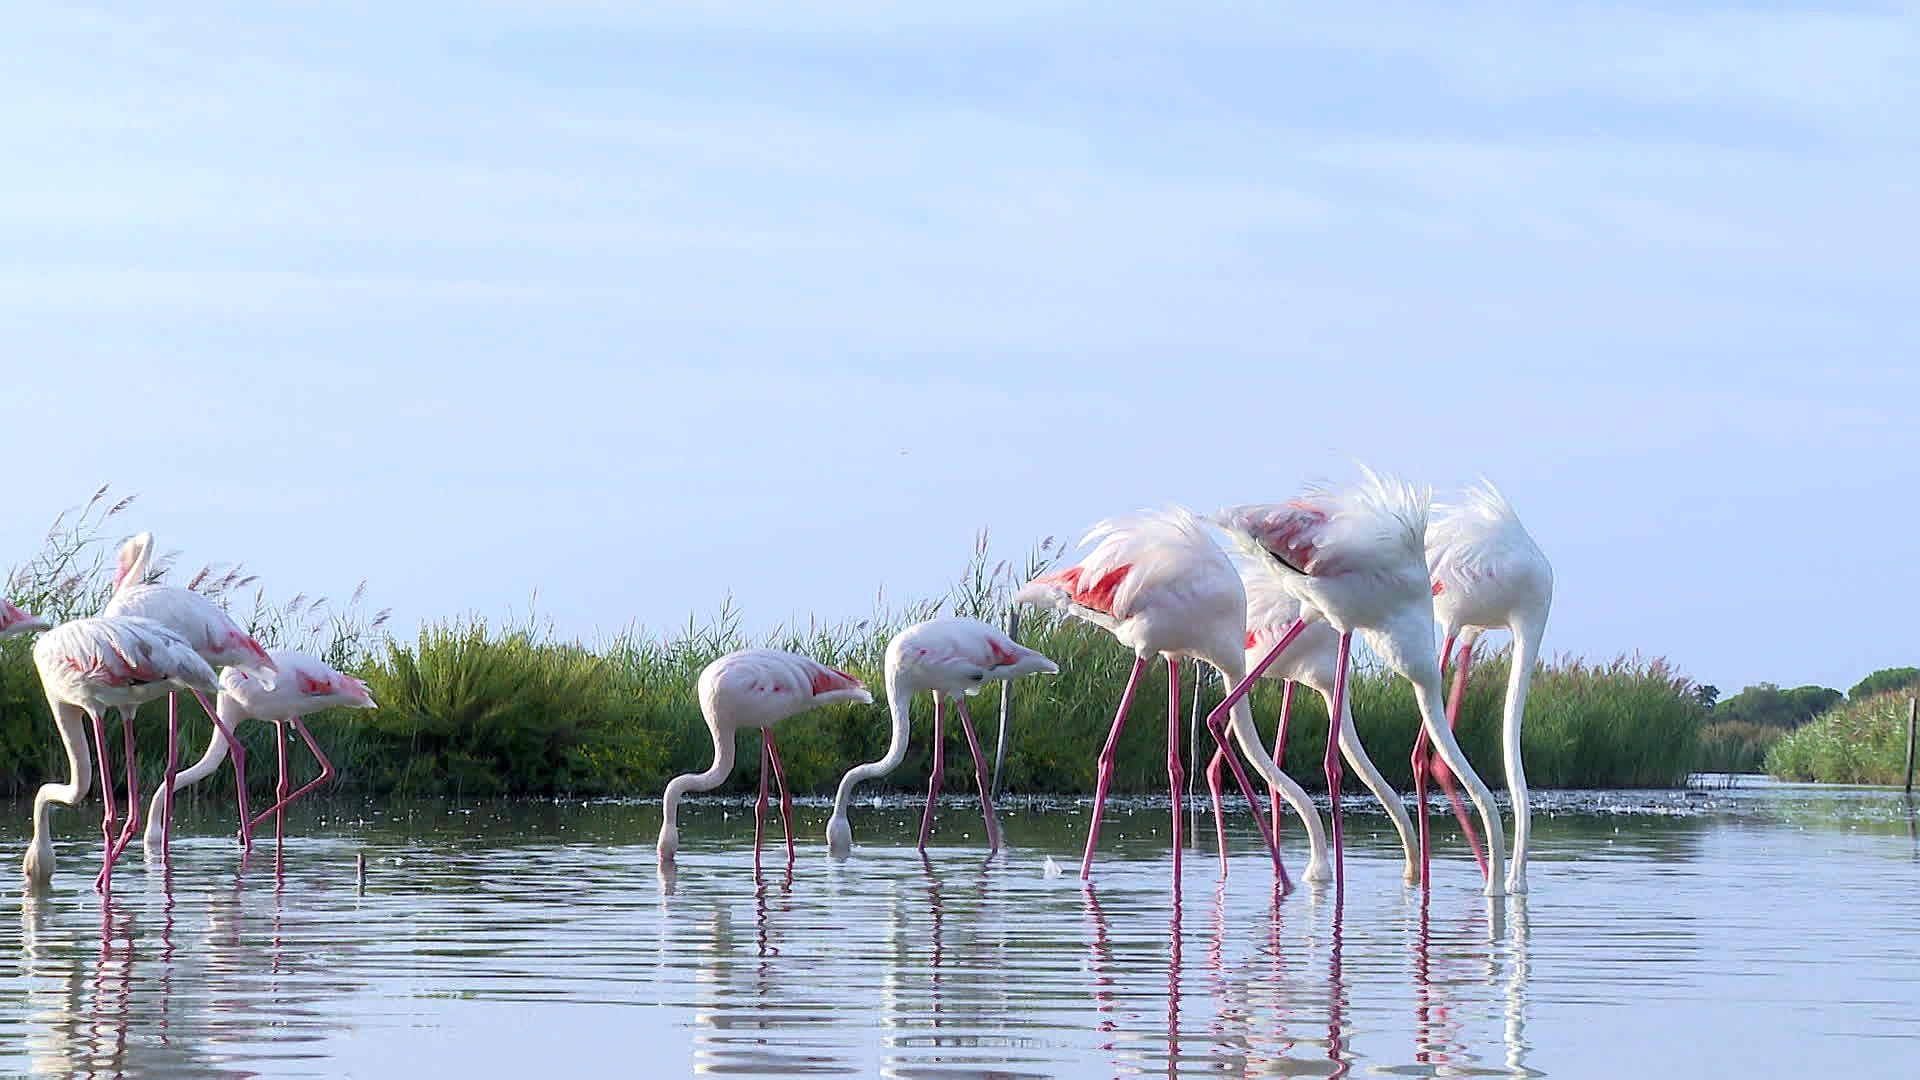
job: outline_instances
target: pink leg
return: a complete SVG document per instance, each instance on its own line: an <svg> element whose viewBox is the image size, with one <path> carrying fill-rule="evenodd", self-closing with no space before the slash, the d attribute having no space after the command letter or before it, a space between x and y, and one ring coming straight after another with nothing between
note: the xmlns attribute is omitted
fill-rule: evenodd
<svg viewBox="0 0 1920 1080"><path fill-rule="evenodd" d="M284 839L284 807L288 800L289 790L287 744L284 724L275 724L278 770L276 789L276 802L273 810L276 827L276 856L278 862L278 850Z"/></svg>
<svg viewBox="0 0 1920 1080"><path fill-rule="evenodd" d="M177 772L178 728L178 710L177 693L170 693L167 698L168 708L168 747L166 764L161 839L161 853L163 870L170 870L170 837L173 814L174 788Z"/></svg>
<svg viewBox="0 0 1920 1080"><path fill-rule="evenodd" d="M1167 663L1168 675L1168 711L1167 766L1171 792L1173 869L1176 896L1182 869L1182 856L1184 845L1184 809L1183 794L1185 783L1185 773L1181 755L1180 700L1179 659L1169 658Z"/></svg>
<svg viewBox="0 0 1920 1080"><path fill-rule="evenodd" d="M311 735L302 718L294 717L290 721L301 738L320 766L320 775L259 814L250 825L255 827L268 816L277 814L285 808L331 780L337 775L329 760Z"/></svg>
<svg viewBox="0 0 1920 1080"><path fill-rule="evenodd" d="M755 806L754 855L754 864L757 872L760 866L765 814L768 804L768 785L770 770L770 752L766 729L763 728L760 764L759 793Z"/></svg>
<svg viewBox="0 0 1920 1080"><path fill-rule="evenodd" d="M1430 760L1431 771L1448 798L1485 879L1488 873L1488 865L1472 820L1457 789L1451 771L1436 753ZM1471 668L1472 650L1471 644L1461 648L1449 699L1447 713L1449 730L1455 730Z"/></svg>
<svg viewBox="0 0 1920 1080"><path fill-rule="evenodd" d="M199 690L193 690L193 696L227 740L230 758L234 768L240 823L240 841L243 847L251 847L251 819L249 813L248 789L245 774L245 750L236 738L233 730L219 717L217 709Z"/></svg>
<svg viewBox="0 0 1920 1080"><path fill-rule="evenodd" d="M127 795L129 802L128 817L114 846L113 857L116 864L138 830L140 815L137 764L134 754L133 710L124 708L119 711L123 729L124 750L127 763Z"/></svg>
<svg viewBox="0 0 1920 1080"><path fill-rule="evenodd" d="M792 800L784 775L784 770L777 749L777 743L770 727L764 730L767 760L771 763L780 799L782 821L787 850L789 869L795 859L794 829L792 822Z"/></svg>
<svg viewBox="0 0 1920 1080"><path fill-rule="evenodd" d="M1296 686L1294 680L1286 680L1283 685L1283 697L1277 722L1274 746L1272 756L1278 766L1284 761L1284 749ZM1272 829L1276 838L1281 834L1284 812L1279 791L1270 786L1269 796L1272 801L1271 812Z"/></svg>
<svg viewBox="0 0 1920 1080"><path fill-rule="evenodd" d="M1346 697L1351 640L1351 632L1341 634L1340 639L1324 767L1331 803L1331 825L1336 883L1336 906L1344 899L1343 818L1341 798L1342 766L1338 742L1341 711Z"/></svg>
<svg viewBox="0 0 1920 1080"><path fill-rule="evenodd" d="M1430 891L1430 864L1431 860L1430 829L1427 800L1427 780L1431 755L1431 742L1423 720L1418 726L1411 759L1420 848L1420 880L1423 891ZM1441 672L1443 679L1455 640L1450 634L1445 640L1441 653Z"/></svg>
<svg viewBox="0 0 1920 1080"><path fill-rule="evenodd" d="M113 845L116 837L115 826L118 820L114 800L112 773L110 769L105 738L104 724L99 715L92 713L91 718L94 731L96 752L99 765L100 785L104 805L103 820L103 865L96 877L95 890L102 892L110 892L113 857Z"/></svg>
<svg viewBox="0 0 1920 1080"><path fill-rule="evenodd" d="M976 783L982 803L982 810L988 836L990 855L1000 849L1002 840L1000 827L992 800L989 780L983 754L963 696L957 697L954 701L976 768Z"/></svg>
<svg viewBox="0 0 1920 1080"><path fill-rule="evenodd" d="M934 696L933 751L926 804L918 842L918 850L924 855L929 837L937 799L943 782L944 766L944 718L945 702L944 695L936 692Z"/></svg>
<svg viewBox="0 0 1920 1080"><path fill-rule="evenodd" d="M1082 880L1089 879L1091 865L1097 845L1103 810L1115 765L1117 741L1134 698L1138 683L1148 663L1145 657L1137 657L1123 693L1109 736L1098 758L1095 799L1089 834L1081 869Z"/></svg>
<svg viewBox="0 0 1920 1080"><path fill-rule="evenodd" d="M1226 750L1217 747L1206 771L1216 830L1216 842L1222 877L1227 874L1227 856L1224 833L1224 812L1222 796L1222 780Z"/></svg>
<svg viewBox="0 0 1920 1080"><path fill-rule="evenodd" d="M1283 889L1291 889L1291 884L1278 850L1274 835L1259 803L1258 798L1239 761L1228 749L1226 729L1231 709L1247 695L1255 682L1302 633L1306 625L1305 620L1297 620L1264 658L1258 662L1209 714L1207 725L1235 775L1236 781L1251 807L1258 827L1273 859L1277 875Z"/></svg>

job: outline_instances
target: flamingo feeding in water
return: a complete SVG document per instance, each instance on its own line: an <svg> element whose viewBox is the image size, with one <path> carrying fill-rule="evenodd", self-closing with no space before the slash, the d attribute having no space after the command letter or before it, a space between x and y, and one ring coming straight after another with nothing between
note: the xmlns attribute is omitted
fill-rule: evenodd
<svg viewBox="0 0 1920 1080"><path fill-rule="evenodd" d="M704 668L698 679L698 699L714 743L714 761L704 772L679 775L668 783L663 797L663 822L657 842L658 859L663 866L672 864L678 849L677 813L679 801L687 791L710 791L725 781L734 766L734 733L741 728L758 729L762 732L761 798L756 808L755 864L759 858L761 825L766 804L766 770L769 763L780 780L784 821L790 862L794 855L790 802L771 727L780 720L816 707L844 702L871 703L871 694L853 676L803 656L766 647L727 653Z"/></svg>
<svg viewBox="0 0 1920 1080"><path fill-rule="evenodd" d="M173 778L171 789L164 788L154 794L145 839L149 845L161 841L163 804L173 795L212 774L228 752L226 731L249 717L275 724L279 771L274 805L254 816L248 824L249 832L271 815L276 822L276 847L283 840L285 808L333 778L337 773L303 721L305 716L330 708L373 708L375 703L364 681L342 673L310 655L289 648L269 651L277 675L271 688L248 671L230 666L221 671L216 709L227 727L215 729L203 758ZM320 776L289 793L286 725L290 723L320 765Z"/></svg>
<svg viewBox="0 0 1920 1080"><path fill-rule="evenodd" d="M112 868L137 828L139 816L137 770L134 755L133 717L139 705L182 688L209 695L218 691L214 671L183 638L158 622L138 617L87 618L59 625L41 637L34 647L35 662L68 758L70 780L66 784L44 783L36 793L33 814L33 835L24 860L25 875L36 888L50 880L56 864L47 825L49 803L76 806L91 784L83 719L91 720L100 770L105 850L96 889L110 892ZM128 821L118 838L113 833L117 818L102 713L117 708L122 721L127 772Z"/></svg>
<svg viewBox="0 0 1920 1080"><path fill-rule="evenodd" d="M1182 792L1185 772L1179 754L1179 658L1191 656L1215 667L1230 686L1244 674L1244 637L1247 625L1246 595L1238 573L1197 516L1179 508L1111 518L1095 525L1081 543L1094 548L1078 565L1037 577L1014 596L1017 602L1064 611L1106 629L1135 652L1135 661L1099 760L1094 809L1080 876L1089 878L1118 740L1139 681L1154 656L1168 660L1169 709L1167 766L1173 798L1173 849L1177 884L1183 839ZM1262 747L1244 694L1224 701L1208 715L1207 724L1218 745L1225 747L1228 728L1268 785L1286 797L1306 826L1311 853L1305 877L1310 881L1326 880L1325 837L1314 805L1300 786L1282 773ZM1289 885L1274 837L1239 759L1227 758L1273 858L1283 889Z"/></svg>
<svg viewBox="0 0 1920 1080"><path fill-rule="evenodd" d="M1415 829L1400 798L1378 770L1362 746L1352 718L1350 697L1335 704L1339 634L1322 620L1310 622L1281 656L1263 670L1263 677L1285 682L1273 753L1276 762L1281 760L1295 683L1304 684L1322 697L1331 715L1338 708L1338 736L1341 753L1387 812L1402 842L1405 860L1404 879L1411 885L1423 871ZM1236 559L1248 597L1247 666L1252 669L1301 616L1302 606L1264 555L1255 558L1243 552ZM1219 808L1220 776L1225 754L1218 750L1206 771L1215 806L1216 829L1224 855L1224 827ZM1272 825L1277 832L1280 826L1277 802Z"/></svg>
<svg viewBox="0 0 1920 1080"><path fill-rule="evenodd" d="M957 710L975 765L990 853L1000 849L1001 833L991 798L985 762L964 700L991 682L1005 681L1030 673L1058 674L1058 666L1037 651L1021 646L1000 630L976 619L956 616L923 621L893 636L886 653L885 680L893 727L887 752L880 760L850 768L839 784L827 832L830 854L839 859L851 851L851 829L846 812L857 784L886 775L898 767L905 756L910 728L910 702L922 689L934 693L932 769L918 847L924 854L944 768L944 713L949 697Z"/></svg>
<svg viewBox="0 0 1920 1080"><path fill-rule="evenodd" d="M50 624L28 613L6 600L0 598L0 639L12 637L49 629Z"/></svg>
<svg viewBox="0 0 1920 1080"><path fill-rule="evenodd" d="M1514 840L1506 887L1510 893L1525 893L1526 852L1530 833L1530 809L1521 748L1521 727L1526 698L1552 601L1553 575L1549 562L1523 526L1510 504L1490 482L1467 488L1461 503L1437 505L1424 541L1434 612L1444 635L1443 657L1460 643L1448 713L1449 728L1456 722L1471 668L1473 645L1481 632L1504 627L1512 632L1514 645L1504 706L1502 734L1506 780L1514 811ZM1424 728L1413 757L1424 869L1429 850L1424 795L1424 767L1428 765ZM1444 761L1431 761L1437 778L1447 787L1447 773Z"/></svg>
<svg viewBox="0 0 1920 1080"><path fill-rule="evenodd" d="M1286 504L1247 505L1223 510L1217 518L1252 555L1268 558L1302 606L1301 616L1227 698L1233 701L1304 632L1309 621L1321 617L1339 633L1331 729L1346 710L1347 673L1352 637L1357 631L1388 667L1411 681L1424 727L1448 768L1466 784L1478 808L1488 837L1491 868L1486 884L1487 895L1499 895L1503 844L1498 813L1490 791L1472 770L1442 717L1439 661L1434 642L1434 607L1426 560L1427 495L1411 485L1361 466L1362 481L1347 490L1316 489ZM1330 729L1325 767L1330 791L1339 791L1341 772L1336 732ZM1338 798L1332 803L1337 898L1342 892L1342 825Z"/></svg>
<svg viewBox="0 0 1920 1080"><path fill-rule="evenodd" d="M136 616L163 624L183 639L205 662L214 667L234 667L248 672L270 689L275 666L264 648L233 621L219 605L207 597L190 589L145 582L154 541L151 532L140 532L120 548L112 596L102 613L103 617ZM243 845L251 846L251 829L248 809L244 751L208 697L193 688L197 700L231 746L240 815L240 838ZM178 713L175 695L168 693L168 747L159 836L163 866L168 862L174 781L177 771Z"/></svg>

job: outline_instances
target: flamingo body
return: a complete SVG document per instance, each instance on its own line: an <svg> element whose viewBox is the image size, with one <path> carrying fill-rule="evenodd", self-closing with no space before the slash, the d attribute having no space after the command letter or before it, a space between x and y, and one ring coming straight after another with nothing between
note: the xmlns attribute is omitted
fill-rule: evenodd
<svg viewBox="0 0 1920 1080"><path fill-rule="evenodd" d="M245 669L269 688L273 682L273 664L265 649L236 623L211 599L190 589L145 582L154 543L152 533L143 531L121 545L112 595L102 614L109 616L139 616L162 623L189 643L209 665ZM240 821L239 839L243 846L251 845L244 750L233 739L215 704L201 694L200 704L232 747ZM163 864L169 860L167 842L171 819L171 794L175 786L178 725L177 704L169 699L168 748L159 839Z"/></svg>
<svg viewBox="0 0 1920 1080"><path fill-rule="evenodd" d="M34 659L69 760L69 782L43 784L36 794L33 815L33 833L23 866L27 879L37 887L50 880L56 864L46 821L51 804L76 805L89 789L91 777L83 718L92 722L102 774L106 852L97 888L110 889L112 865L137 825L138 813L133 756L132 718L139 705L183 688L211 694L218 688L213 670L182 638L160 623L135 617L81 619L55 626L35 643ZM115 815L102 715L109 708L118 710L123 723L128 772L129 819L127 829L117 840L113 833Z"/></svg>
<svg viewBox="0 0 1920 1080"><path fill-rule="evenodd" d="M1514 816L1514 848L1506 882L1509 893L1526 891L1526 852L1530 831L1530 806L1520 742L1525 701L1552 603L1553 575L1551 565L1508 502L1492 484L1484 481L1467 489L1460 503L1436 505L1424 542L1434 611L1446 641L1463 641L1462 662L1456 666L1456 699L1464 692L1473 641L1484 631L1505 628L1513 634L1514 646L1503 714L1503 757Z"/></svg>
<svg viewBox="0 0 1920 1080"><path fill-rule="evenodd" d="M1322 618L1344 637L1357 633L1390 669L1409 679L1421 709L1423 726L1449 768L1463 780L1472 794L1488 836L1491 864L1486 887L1489 896L1501 893L1502 835L1491 793L1472 770L1443 720L1439 660L1433 632L1434 607L1425 549L1429 500L1425 491L1361 465L1361 482L1344 489L1317 488L1288 503L1238 506L1222 511L1217 518L1249 555L1263 556L1301 606L1304 619ZM1329 786L1337 784L1337 757L1328 754Z"/></svg>
<svg viewBox="0 0 1920 1080"><path fill-rule="evenodd" d="M273 649L266 654L275 667L275 683L270 687L250 671L228 666L220 672L216 711L229 728L248 718L279 724L302 721L304 717L331 708L373 708L375 703L364 681L340 672L307 653L290 649ZM216 726L202 759L175 775L171 788L174 795L213 774L229 750L223 730ZM150 805L145 840L149 844L159 843L163 819L162 810L169 791L165 787L156 792ZM323 757L322 779L330 778L332 770ZM284 806L263 811L262 817ZM299 796L286 796L286 803Z"/></svg>
<svg viewBox="0 0 1920 1080"><path fill-rule="evenodd" d="M844 702L871 703L871 694L851 675L803 656L766 647L729 652L702 669L697 688L701 708L714 742L714 761L706 771L677 776L667 784L663 799L663 822L656 846L661 864L672 864L678 849L677 812L680 799L689 791L708 791L722 784L734 765L734 733L742 728L768 731L782 719L817 707Z"/></svg>
<svg viewBox="0 0 1920 1080"><path fill-rule="evenodd" d="M880 760L853 767L841 778L827 832L830 853L839 859L850 853L852 838L847 811L857 784L892 773L905 757L909 735L909 708L913 695L928 690L936 696L936 739L940 738L939 715L948 697L959 705L976 757L976 779L981 791L991 849L999 848L999 832L970 720L965 713L964 697L977 695L986 685L1033 673L1058 674L1058 666L1043 655L1012 640L1007 634L977 619L956 616L926 620L895 634L887 648L885 678L893 729L888 750ZM937 774L930 782L929 805L923 824L930 824L932 807L939 781Z"/></svg>
<svg viewBox="0 0 1920 1080"><path fill-rule="evenodd" d="M1146 663L1157 655L1169 659L1170 689L1177 692L1177 659L1190 656L1214 666L1231 685L1243 675L1247 598L1239 574L1196 515L1179 508L1114 517L1096 524L1081 542L1092 549L1079 564L1035 579L1016 593L1015 601L1065 612L1105 628L1136 653L1136 668L1102 757L1094 817L1081 875L1088 876L1116 739L1135 684ZM1227 727L1262 777L1286 798L1307 829L1311 854L1305 877L1312 882L1328 878L1324 836L1318 813L1302 788L1279 770L1260 743L1245 700L1231 704ZM1180 847L1180 774L1177 726L1169 720L1169 774L1175 800L1176 863ZM1252 790L1238 778L1251 802Z"/></svg>

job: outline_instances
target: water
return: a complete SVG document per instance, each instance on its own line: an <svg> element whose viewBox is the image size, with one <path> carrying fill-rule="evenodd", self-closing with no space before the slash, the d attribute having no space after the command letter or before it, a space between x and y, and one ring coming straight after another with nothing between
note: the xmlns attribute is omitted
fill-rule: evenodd
<svg viewBox="0 0 1920 1080"><path fill-rule="evenodd" d="M776 840L756 880L745 806L689 803L679 871L669 889L652 865L657 804L324 804L291 817L283 876L275 877L270 836L243 871L213 803L189 808L169 896L131 853L109 906L92 893L98 820L58 815L62 869L50 895L23 898L0 934L0 1073L123 1075L524 1074L530 1070L628 1074L1094 1076L1147 1074L1592 1076L1815 1072L1824 1075L1907 1075L1920 1031L1920 830L1898 793L1749 784L1733 791L1550 796L1537 821L1529 897L1489 903L1448 821L1430 903L1403 887L1390 827L1351 799L1348 897L1338 914L1328 893L1305 888L1274 902L1271 871L1244 813L1230 833L1231 874L1221 890L1205 818L1176 905L1170 895L1166 804L1130 803L1107 827L1091 891L1075 873L1087 814L1073 803L1009 810L1010 854L983 862L978 817L957 800L943 810L928 862L911 850L918 809L897 804L856 814L857 858L838 866L824 856L824 808L802 807L800 856L789 877ZM27 807L4 806L6 859L23 850ZM355 855L368 861L364 893L355 886Z"/></svg>

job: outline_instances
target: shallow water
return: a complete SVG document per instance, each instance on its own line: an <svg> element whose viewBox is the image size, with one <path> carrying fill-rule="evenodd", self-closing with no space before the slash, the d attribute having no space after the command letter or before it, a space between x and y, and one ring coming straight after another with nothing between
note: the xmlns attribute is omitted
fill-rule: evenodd
<svg viewBox="0 0 1920 1080"><path fill-rule="evenodd" d="M1385 818L1350 800L1347 898L1338 913L1328 890L1304 887L1275 902L1271 867L1244 812L1230 831L1231 873L1221 889L1204 816L1176 904L1170 889L1166 802L1127 803L1106 828L1091 890L1075 874L1087 811L1073 802L1008 808L1009 853L983 861L978 815L959 799L944 807L928 861L912 851L919 810L897 802L856 812L856 858L838 866L824 855L824 807L801 807L799 858L789 875L773 823L764 874L754 876L748 807L693 801L683 821L680 868L669 888L653 867L658 804L322 804L291 815L282 876L268 836L243 870L212 802L187 808L169 894L132 851L106 906L90 887L98 856L97 820L75 812L56 817L63 867L49 895L12 898L20 917L0 921L0 1074L391 1075L433 1068L490 1076L536 1069L671 1075L697 1071L753 1075L1505 1074L1583 1076L1808 1072L1907 1075L1920 1031L1920 828L1898 793L1748 783L1733 791L1548 795L1537 818L1529 897L1488 902L1449 819L1437 838L1436 889L1427 905L1401 883L1398 849ZM28 807L3 805L5 859L20 857ZM1286 851L1300 870L1299 830L1288 827ZM364 892L354 881L357 854L368 859Z"/></svg>

